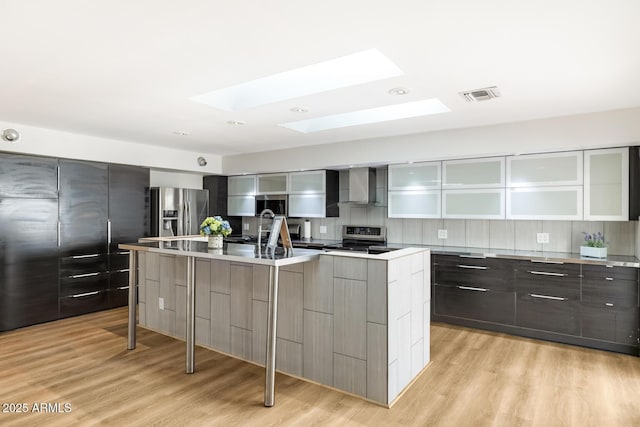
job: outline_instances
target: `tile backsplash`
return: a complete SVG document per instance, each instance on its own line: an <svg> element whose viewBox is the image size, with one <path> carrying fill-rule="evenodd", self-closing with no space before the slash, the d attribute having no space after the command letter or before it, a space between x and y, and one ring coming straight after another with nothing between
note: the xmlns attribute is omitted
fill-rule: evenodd
<svg viewBox="0 0 640 427"><path fill-rule="evenodd" d="M387 218L386 194L387 178L387 168L378 168L376 188L377 200L376 205L363 205L340 203L340 216L336 218L311 219L311 234L313 239L341 240L342 225L383 225L387 227L387 239L388 243L419 244L433 246L471 247L497 249L577 253L584 237L583 232L602 232L606 238L609 255L636 256L640 251L640 232L638 221L618 222L588 221L499 220L431 219L409 219ZM340 171L340 202L348 200L348 171ZM250 230L244 230L244 234L257 234L257 218L245 217L242 222L250 224ZM537 243L537 233L549 233L549 243L541 244ZM441 228L447 230L447 239L438 239L438 232ZM304 220L291 218L289 223L300 223ZM320 226L326 227L326 233L320 234Z"/></svg>

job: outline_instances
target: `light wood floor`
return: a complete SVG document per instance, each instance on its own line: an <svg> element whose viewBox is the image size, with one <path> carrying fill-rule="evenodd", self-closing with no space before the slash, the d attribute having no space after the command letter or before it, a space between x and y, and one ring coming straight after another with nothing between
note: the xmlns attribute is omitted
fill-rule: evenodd
<svg viewBox="0 0 640 427"><path fill-rule="evenodd" d="M138 327L138 349L126 351L126 309L117 309L0 334L0 404L27 403L30 413L0 413L0 426L85 426L98 424L123 426L182 425L211 426L309 426L534 426L640 426L640 358L525 339L440 324L431 325L432 364L392 409L386 409L350 396L280 374L276 378L276 407L263 408L264 372L262 368L200 348L196 350L196 374L184 375L184 343ZM34 413L31 406L42 402L72 405L69 413Z"/></svg>

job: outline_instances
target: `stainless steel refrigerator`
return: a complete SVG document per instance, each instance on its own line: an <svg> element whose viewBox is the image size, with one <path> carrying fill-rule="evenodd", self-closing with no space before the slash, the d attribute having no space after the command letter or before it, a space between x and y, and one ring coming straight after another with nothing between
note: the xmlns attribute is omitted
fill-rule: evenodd
<svg viewBox="0 0 640 427"><path fill-rule="evenodd" d="M209 194L208 190L185 189L181 188L152 187L150 191L151 203L151 226L150 235L155 236L164 237L188 235L194 235L199 234L199 227L202 221L208 216L209 206Z"/></svg>

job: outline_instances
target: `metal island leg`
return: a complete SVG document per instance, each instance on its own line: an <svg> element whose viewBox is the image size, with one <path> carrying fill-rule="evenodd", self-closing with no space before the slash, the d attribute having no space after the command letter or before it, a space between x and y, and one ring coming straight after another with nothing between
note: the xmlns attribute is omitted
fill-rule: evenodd
<svg viewBox="0 0 640 427"><path fill-rule="evenodd" d="M127 349L132 350L136 348L136 332L137 310L137 280L138 272L137 267L138 255L137 251L129 250L129 276L128 315L128 344Z"/></svg>
<svg viewBox="0 0 640 427"><path fill-rule="evenodd" d="M275 397L275 376L276 354L276 338L278 291L278 266L270 266L269 290L268 299L267 337L266 360L265 367L266 375L266 379L264 397L264 406L271 407L274 405Z"/></svg>
<svg viewBox="0 0 640 427"><path fill-rule="evenodd" d="M195 257L188 256L186 270L187 270L186 311L186 373L190 374L194 372L195 364Z"/></svg>

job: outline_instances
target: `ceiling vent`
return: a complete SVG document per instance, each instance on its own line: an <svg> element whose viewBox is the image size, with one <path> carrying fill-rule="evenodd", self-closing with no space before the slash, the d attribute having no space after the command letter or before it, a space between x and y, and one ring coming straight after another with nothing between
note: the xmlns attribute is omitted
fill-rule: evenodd
<svg viewBox="0 0 640 427"><path fill-rule="evenodd" d="M495 86L490 87L461 92L459 93L467 102L484 101L490 100L501 96L499 89Z"/></svg>

